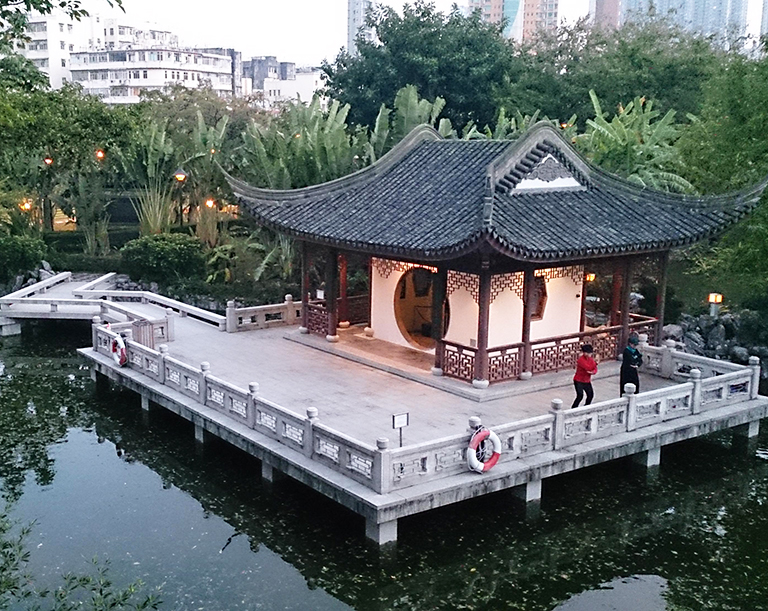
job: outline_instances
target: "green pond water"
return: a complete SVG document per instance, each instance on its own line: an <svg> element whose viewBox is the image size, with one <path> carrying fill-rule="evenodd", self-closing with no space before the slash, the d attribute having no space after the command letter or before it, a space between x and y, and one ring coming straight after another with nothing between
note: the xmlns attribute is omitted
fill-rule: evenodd
<svg viewBox="0 0 768 611"><path fill-rule="evenodd" d="M400 521L397 551L382 554L365 540L362 519L289 479L263 486L258 461L218 441L198 448L190 424L158 408L145 417L136 394L115 389L98 393L73 349L90 343L90 328L73 323L26 324L23 335L0 343L0 490L15 521L34 524L28 540L31 573L39 586L56 586L65 571L88 572L90 558L109 559L112 579L121 586L140 578L151 588L162 585L163 609L264 610L512 609L574 611L691 609L768 609L768 450L768 435L761 434L757 449L732 448L730 436L723 434L664 448L659 476L649 482L623 460L544 481L540 518L532 521L508 493L499 493Z"/></svg>

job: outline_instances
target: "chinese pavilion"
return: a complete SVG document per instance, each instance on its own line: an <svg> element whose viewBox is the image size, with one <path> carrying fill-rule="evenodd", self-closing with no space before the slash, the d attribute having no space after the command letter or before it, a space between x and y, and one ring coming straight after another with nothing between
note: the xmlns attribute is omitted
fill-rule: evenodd
<svg viewBox="0 0 768 611"><path fill-rule="evenodd" d="M323 334L330 341L338 341L337 327L363 322L379 340L435 352L434 374L464 379L483 389L489 383L572 367L582 342L589 341L601 358L615 358L632 332L647 333L651 341L661 336L669 250L713 236L735 223L756 205L767 182L746 190L717 197L694 197L647 190L596 168L579 155L552 124L541 122L516 141L479 140L471 141L446 140L428 126L419 127L376 163L351 175L313 187L283 191L256 188L226 176L242 208L266 226L296 239L302 246L302 332ZM612 265L614 282L611 325L596 329L584 328L585 267L602 260ZM630 290L638 263L649 258L658 262L659 287L656 319L630 315ZM362 255L369 259L369 294L362 307L354 307L346 294L347 255ZM322 252L326 262L323 299L311 300L309 271L312 258Z"/></svg>

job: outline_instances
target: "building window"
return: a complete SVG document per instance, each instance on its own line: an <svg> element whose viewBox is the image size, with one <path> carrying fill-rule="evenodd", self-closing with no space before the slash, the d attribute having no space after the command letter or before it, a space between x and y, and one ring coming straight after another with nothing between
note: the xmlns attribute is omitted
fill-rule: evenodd
<svg viewBox="0 0 768 611"><path fill-rule="evenodd" d="M73 52L74 50L74 46L75 45L71 44L70 43L68 48L70 52Z"/></svg>
<svg viewBox="0 0 768 611"><path fill-rule="evenodd" d="M149 71L145 70L143 72L143 78L146 79L148 78L148 72Z"/></svg>
<svg viewBox="0 0 768 611"><path fill-rule="evenodd" d="M66 49L66 45L65 41L60 41L60 46L61 50L65 50Z"/></svg>
<svg viewBox="0 0 768 611"><path fill-rule="evenodd" d="M47 30L47 24L44 22L40 22L38 23L30 23L27 27L27 31L31 33L46 32Z"/></svg>
<svg viewBox="0 0 768 611"><path fill-rule="evenodd" d="M183 80L188 80L188 74L189 73L185 72L183 74Z"/></svg>
<svg viewBox="0 0 768 611"><path fill-rule="evenodd" d="M133 71L132 74L132 78L136 79L140 78L140 74L139 71Z"/></svg>
<svg viewBox="0 0 768 611"><path fill-rule="evenodd" d="M165 77L164 75L165 80L168 80L168 71L166 69L165 73Z"/></svg>
<svg viewBox="0 0 768 611"><path fill-rule="evenodd" d="M146 54L143 52L139 52L138 55L138 60L141 62L146 61Z"/></svg>
<svg viewBox="0 0 768 611"><path fill-rule="evenodd" d="M61 67L66 67L66 59L61 59Z"/></svg>
<svg viewBox="0 0 768 611"><path fill-rule="evenodd" d="M73 30L73 25L71 24L67 24L67 30L68 32L72 32Z"/></svg>
<svg viewBox="0 0 768 611"><path fill-rule="evenodd" d="M60 32L64 33L64 25L63 23L59 23L59 28Z"/></svg>
<svg viewBox="0 0 768 611"><path fill-rule="evenodd" d="M180 55L179 53L175 53L175 57L174 58L176 62L180 62Z"/></svg>
<svg viewBox="0 0 768 611"><path fill-rule="evenodd" d="M114 28L110 28L109 31L111 36L115 35L114 34Z"/></svg>

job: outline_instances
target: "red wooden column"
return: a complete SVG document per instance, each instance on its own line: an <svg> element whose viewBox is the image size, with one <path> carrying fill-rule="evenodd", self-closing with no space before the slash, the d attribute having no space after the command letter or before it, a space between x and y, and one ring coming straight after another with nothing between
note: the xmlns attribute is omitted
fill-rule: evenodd
<svg viewBox="0 0 768 611"><path fill-rule="evenodd" d="M627 258L624 266L623 281L621 293L621 341L618 348L619 354L627 344L629 337L630 309L630 297L634 268L634 262L632 258Z"/></svg>
<svg viewBox="0 0 768 611"><path fill-rule="evenodd" d="M340 296L338 318L340 328L347 328L350 326L349 319L347 288L347 259L345 253L340 253L338 256L339 272L339 290Z"/></svg>
<svg viewBox="0 0 768 611"><path fill-rule="evenodd" d="M442 375L443 359L444 353L443 336L443 332L445 324L444 317L444 307L447 289L447 270L441 266L432 278L432 336L435 341L435 363L432 371L434 375Z"/></svg>
<svg viewBox="0 0 768 611"><path fill-rule="evenodd" d="M523 315L522 336L521 340L523 344L522 360L521 365L521 378L528 378L532 373L532 357L531 334L531 326L533 311L532 307L535 299L535 293L534 268L529 268L524 271L523 304Z"/></svg>
<svg viewBox="0 0 768 611"><path fill-rule="evenodd" d="M310 282L309 277L310 263L309 246L307 242L301 242L301 323L300 332L305 334L309 332L309 300Z"/></svg>
<svg viewBox="0 0 768 611"><path fill-rule="evenodd" d="M660 255L659 260L659 264L660 268L659 272L660 276L657 291L656 316L658 319L656 334L656 345L662 345L663 330L665 314L665 302L667 289L668 279L669 250Z"/></svg>
<svg viewBox="0 0 768 611"><path fill-rule="evenodd" d="M610 326L616 326L621 324L620 314L622 289L623 272L620 261L614 264L614 269L612 283L612 293L610 319Z"/></svg>
<svg viewBox="0 0 768 611"><path fill-rule="evenodd" d="M473 386L483 389L489 385L488 372L488 349L491 282L490 261L488 255L483 255L479 280L479 299L477 350L475 357L475 366Z"/></svg>
<svg viewBox="0 0 768 611"><path fill-rule="evenodd" d="M327 326L326 339L330 342L336 342L339 338L337 333L338 321L338 311L337 307L338 293L338 252L334 249L330 249L327 253L326 259L325 282L325 295L327 314Z"/></svg>
<svg viewBox="0 0 768 611"><path fill-rule="evenodd" d="M585 329L586 319L586 303L587 291L588 283L586 278L587 274L585 266L582 276L581 298L580 323L580 333L583 333Z"/></svg>

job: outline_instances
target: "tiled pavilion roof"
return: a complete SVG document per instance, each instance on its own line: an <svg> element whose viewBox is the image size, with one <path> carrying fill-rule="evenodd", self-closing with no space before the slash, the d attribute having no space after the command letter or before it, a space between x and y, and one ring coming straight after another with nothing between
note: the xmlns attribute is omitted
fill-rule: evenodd
<svg viewBox="0 0 768 611"><path fill-rule="evenodd" d="M230 176L226 176L243 209L272 229L312 242L383 256L429 261L449 260L471 252L486 243L509 257L524 261L557 261L659 251L689 244L723 231L755 207L768 181L745 190L716 197L696 197L670 194L642 188L595 168L580 156L552 125L540 122L517 141L480 140L474 141L444 140L428 126L418 128L378 162L349 176L313 187L284 191L255 188Z"/></svg>

